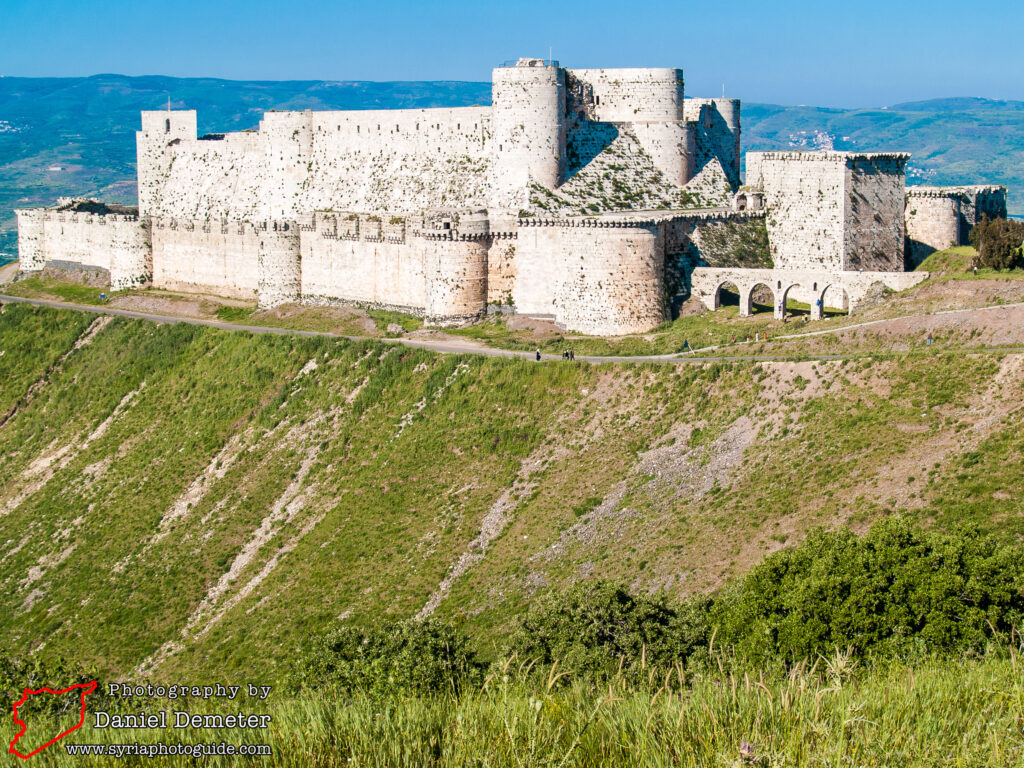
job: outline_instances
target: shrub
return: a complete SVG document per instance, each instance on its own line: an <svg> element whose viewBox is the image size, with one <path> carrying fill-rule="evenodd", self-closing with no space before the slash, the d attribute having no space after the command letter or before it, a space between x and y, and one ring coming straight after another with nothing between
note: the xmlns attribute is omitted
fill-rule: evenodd
<svg viewBox="0 0 1024 768"><path fill-rule="evenodd" d="M441 692L459 693L463 686L481 678L483 666L476 659L463 633L452 625L437 619L409 620L379 623L370 627L340 626L316 638L300 663L297 682L304 688L331 688L347 693L383 694L398 691L414 694Z"/></svg>
<svg viewBox="0 0 1024 768"><path fill-rule="evenodd" d="M949 534L916 530L904 519L896 518L876 523L862 539L847 530L813 533L801 546L773 554L720 597L712 609L712 622L718 629L721 642L733 645L740 657L756 664L775 659L792 661L849 649L856 655L955 655L984 649L994 631L1007 634L1024 618L1024 561L1020 547L997 545L993 539L968 529Z"/></svg>
<svg viewBox="0 0 1024 768"><path fill-rule="evenodd" d="M1017 221L1000 218L992 219L984 217L970 232L970 242L978 250L977 263L979 267L1001 270L1024 267L1024 221Z"/></svg>
<svg viewBox="0 0 1024 768"><path fill-rule="evenodd" d="M81 683L88 683L99 679L95 672L86 670L61 658L51 661L44 661L37 658L27 658L0 655L0 705L9 716L12 706L22 695L24 689L37 690L45 687L54 690L62 690ZM79 699L73 695L63 696L45 696L32 698L32 704L35 709L58 719L76 706ZM102 684L88 697L90 708L103 707L110 701Z"/></svg>
<svg viewBox="0 0 1024 768"><path fill-rule="evenodd" d="M628 674L637 674L647 665L669 667L704 645L707 637L706 611L688 609L679 611L668 605L662 596L632 595L622 586L606 581L574 586L565 593L551 592L540 598L521 620L511 636L506 649L507 653L543 666L558 663L559 668L577 674L599 677L614 675L620 667Z"/></svg>
<svg viewBox="0 0 1024 768"><path fill-rule="evenodd" d="M697 597L672 605L660 597L631 595L626 588L607 582L576 586L565 592L544 594L518 623L506 651L545 667L558 661L558 669L597 679L623 671L634 678L646 667L708 667L711 641L746 667L783 667L802 660L848 652L851 658L919 658L925 655L956 656L984 651L989 644L1005 642L1024 619L1024 550L1018 545L1003 545L971 528L947 533L920 530L901 517L877 522L863 538L847 530L813 532L803 544L773 554L739 580L732 582L715 598Z"/></svg>

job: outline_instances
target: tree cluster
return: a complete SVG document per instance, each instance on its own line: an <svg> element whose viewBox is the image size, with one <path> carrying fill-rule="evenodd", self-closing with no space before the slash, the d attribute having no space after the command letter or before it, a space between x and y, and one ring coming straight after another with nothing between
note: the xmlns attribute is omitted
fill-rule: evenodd
<svg viewBox="0 0 1024 768"><path fill-rule="evenodd" d="M971 528L949 533L920 530L901 517L879 521L862 538L847 530L813 532L800 546L777 552L714 596L697 596L673 604L664 595L634 594L624 586L600 580L541 595L518 620L504 647L504 659L516 659L520 667L550 671L553 666L574 676L598 681L620 676L642 683L658 668L661 681L673 668L712 669L718 652L746 668L783 670L798 662L841 653L860 660L917 659L926 656L959 657L1010 642L1024 627L1024 546L1001 544ZM465 635L451 624L435 619L336 629L317 640L303 667L305 686L331 685L350 692L402 689L417 693L456 690L486 673Z"/></svg>
<svg viewBox="0 0 1024 768"><path fill-rule="evenodd" d="M978 267L1001 270L1024 268L1024 221L1012 220L1001 218L990 219L985 216L970 232L970 242L978 252L976 262Z"/></svg>

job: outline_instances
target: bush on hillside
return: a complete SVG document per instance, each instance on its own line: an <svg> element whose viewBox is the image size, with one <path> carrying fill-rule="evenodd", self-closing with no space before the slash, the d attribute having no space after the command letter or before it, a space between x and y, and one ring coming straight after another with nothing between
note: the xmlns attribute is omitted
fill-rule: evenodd
<svg viewBox="0 0 1024 768"><path fill-rule="evenodd" d="M626 674L637 675L647 666L668 667L684 659L707 642L707 614L704 602L689 605L680 610L667 604L664 596L632 595L625 587L605 581L574 586L566 592L550 592L541 597L520 620L505 649L509 655L542 666L549 666L557 662L559 669L577 674L600 677L616 674L620 666Z"/></svg>
<svg viewBox="0 0 1024 768"><path fill-rule="evenodd" d="M852 650L857 657L873 654L904 656L931 653L950 656L984 649L995 631L1005 636L1024 619L1024 553L1019 546L999 546L993 539L970 529L951 534L920 531L901 518L877 522L862 539L847 530L814 533L800 546L773 554L715 601L711 621L718 629L720 642L734 646L739 657L755 664L773 660L794 661L840 650Z"/></svg>
<svg viewBox="0 0 1024 768"><path fill-rule="evenodd" d="M984 217L970 232L970 242L978 250L977 263L979 267L1002 270L1024 267L1024 221L1009 220L1001 218L991 219Z"/></svg>
<svg viewBox="0 0 1024 768"><path fill-rule="evenodd" d="M1024 629L1024 550L1018 545L1002 545L972 529L947 533L922 531L900 517L877 522L863 538L847 530L813 532L802 545L775 553L712 599L697 596L679 604L667 603L664 598L630 594L626 588L607 582L576 586L566 591L543 595L518 623L506 650L520 658L590 677L614 675L620 667L630 676L650 665L666 669L680 663L689 668L707 666L710 646L729 652L744 666L784 666L805 659L850 652L854 658L883 657L955 656L984 650L990 642L1006 642L1014 628Z"/></svg>
<svg viewBox="0 0 1024 768"><path fill-rule="evenodd" d="M409 620L380 623L370 627L340 626L315 639L300 665L297 682L303 687L315 689L330 688L343 692L381 694L399 691L412 694L459 692L463 686L480 680L483 670L463 633L452 625L437 619Z"/></svg>
<svg viewBox="0 0 1024 768"><path fill-rule="evenodd" d="M24 689L37 690L45 687L54 690L62 690L77 684L98 680L98 675L62 658L54 660L44 660L34 657L23 657L0 655L0 707L10 715L13 704L22 696ZM32 707L57 719L77 707L80 700L76 695L44 696L32 698ZM109 700L102 684L88 697L90 708L103 707Z"/></svg>

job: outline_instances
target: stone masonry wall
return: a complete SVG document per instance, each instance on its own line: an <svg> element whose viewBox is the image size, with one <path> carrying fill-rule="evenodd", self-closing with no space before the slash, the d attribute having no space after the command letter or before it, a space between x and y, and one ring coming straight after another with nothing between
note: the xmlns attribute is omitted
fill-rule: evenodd
<svg viewBox="0 0 1024 768"><path fill-rule="evenodd" d="M404 218L401 232L385 236L384 223L379 216L338 213L317 213L312 228L303 230L301 240L301 292L305 300L314 303L338 301L369 304L422 315L426 307L426 284L423 249L406 235Z"/></svg>
<svg viewBox="0 0 1024 768"><path fill-rule="evenodd" d="M28 272L40 271L45 267L44 224L46 212L41 209L22 209L16 211L18 227L19 264L21 271Z"/></svg>
<svg viewBox="0 0 1024 768"><path fill-rule="evenodd" d="M821 153L753 153L747 154L748 174L752 182L762 187L765 193L766 219L773 264L778 268L819 268L841 270L843 262L843 234L846 200L846 171L845 158L840 159Z"/></svg>
<svg viewBox="0 0 1024 768"><path fill-rule="evenodd" d="M494 207L517 209L526 206L525 194L532 182L553 190L565 179L566 159L566 71L537 59L520 59L515 66L501 67L494 70L492 90L492 120L493 140L489 146L495 163L490 201Z"/></svg>
<svg viewBox="0 0 1024 768"><path fill-rule="evenodd" d="M861 154L837 152L767 152L747 154L749 183L764 190L768 229L773 264L776 268L845 270L902 271L903 267L905 164L909 156L901 154Z"/></svg>
<svg viewBox="0 0 1024 768"><path fill-rule="evenodd" d="M912 266L918 264L932 253L968 243L970 231L983 216L991 218L1005 218L1007 214L1006 205L1006 187L993 185L944 187L924 186L911 187L906 190L906 209L907 259Z"/></svg>
<svg viewBox="0 0 1024 768"><path fill-rule="evenodd" d="M514 302L513 293L517 278L517 239L513 237L495 237L491 241L487 256L487 304L492 305L502 305L509 306Z"/></svg>
<svg viewBox="0 0 1024 768"><path fill-rule="evenodd" d="M424 231L420 221L382 215L321 212L301 231L301 297L308 303L358 303L393 309L427 317L430 321L442 325L461 322L483 316L487 305L488 254L493 239L485 232L473 235L460 234L457 230ZM472 228L476 221L470 216L462 223L465 228Z"/></svg>
<svg viewBox="0 0 1024 768"><path fill-rule="evenodd" d="M604 221L592 219L546 220L524 219L517 244L517 260L520 277L517 281L514 296L517 312L551 317L569 331L602 335L617 335L649 330L668 318L664 281L664 227L656 221Z"/></svg>
<svg viewBox="0 0 1024 768"><path fill-rule="evenodd" d="M898 154L873 154L869 155L851 155L846 168L848 190L844 224L844 254L842 268L848 270L903 272L904 268L905 226L905 172L908 155Z"/></svg>
<svg viewBox="0 0 1024 768"><path fill-rule="evenodd" d="M282 304L299 302L301 293L301 264L300 229L296 222L275 220L260 222L255 225L258 241L258 306L263 307L274 307Z"/></svg>
<svg viewBox="0 0 1024 768"><path fill-rule="evenodd" d="M156 218L152 223L153 261L153 283L155 287L192 292L208 292L231 297L253 299L257 298L259 266L259 237L252 225L242 222L168 219Z"/></svg>
<svg viewBox="0 0 1024 768"><path fill-rule="evenodd" d="M141 285L149 280L152 268L148 228L136 216L36 209L31 211L19 211L19 237L21 252L21 268L25 271L36 271L48 265L65 267L81 265L109 271L112 290L120 290Z"/></svg>
<svg viewBox="0 0 1024 768"><path fill-rule="evenodd" d="M722 175L733 189L739 185L740 175L741 109L739 99L709 99L687 98L684 103L684 116L686 121L693 126L694 140L694 163L693 176L698 177L703 174Z"/></svg>
<svg viewBox="0 0 1024 768"><path fill-rule="evenodd" d="M143 213L187 219L222 218L257 220L294 218L315 210L389 210L400 213L440 206L486 206L490 192L491 155L486 149L491 109L470 107L452 109L266 113L258 131L227 134L208 140L153 129L139 132L140 203ZM173 128L179 119L194 126L194 111L183 119L176 113L144 113L144 126L170 118Z"/></svg>
<svg viewBox="0 0 1024 768"><path fill-rule="evenodd" d="M962 195L954 190L941 190L937 189L925 191L908 188L907 193L906 212L907 258L912 265L920 264L929 254L961 244L962 234L964 228L962 214Z"/></svg>
<svg viewBox="0 0 1024 768"><path fill-rule="evenodd" d="M649 68L645 69L573 69L568 72L579 81L589 87L593 97L592 119L599 122L621 123L672 122L683 120L684 83L682 70L670 68Z"/></svg>

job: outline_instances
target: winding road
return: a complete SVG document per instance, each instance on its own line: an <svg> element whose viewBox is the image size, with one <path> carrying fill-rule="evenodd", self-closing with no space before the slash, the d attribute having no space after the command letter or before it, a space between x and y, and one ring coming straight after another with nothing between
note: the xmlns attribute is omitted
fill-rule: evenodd
<svg viewBox="0 0 1024 768"><path fill-rule="evenodd" d="M487 346L479 342L451 337L443 339L428 339L403 337L391 338L352 336L324 331L299 330L269 326L256 326L120 309L105 306L83 305L52 300L36 299L0 294L0 304L27 304L35 306L73 310L170 324L179 323L216 328L222 330L314 337L323 336L358 341L375 341L422 349L444 354L477 354L486 356L527 359L535 359L535 352L499 349ZM794 359L795 355L726 355L710 356L705 353L721 349L716 346L700 348L700 356L690 353L674 353L662 355L628 356L576 356L576 360L592 363L623 363L627 362L684 363L780 361ZM1008 309L1024 307L1023 302L977 308L946 310L925 314L883 319L797 334L773 336L773 341L786 340L825 335L878 325L910 317L924 317ZM848 355L836 354L799 354L800 360L832 360L865 356L863 352ZM1023 352L1024 348L1009 348L1001 347L990 350L980 347L970 351ZM542 354L542 360L561 360L561 355Z"/></svg>

